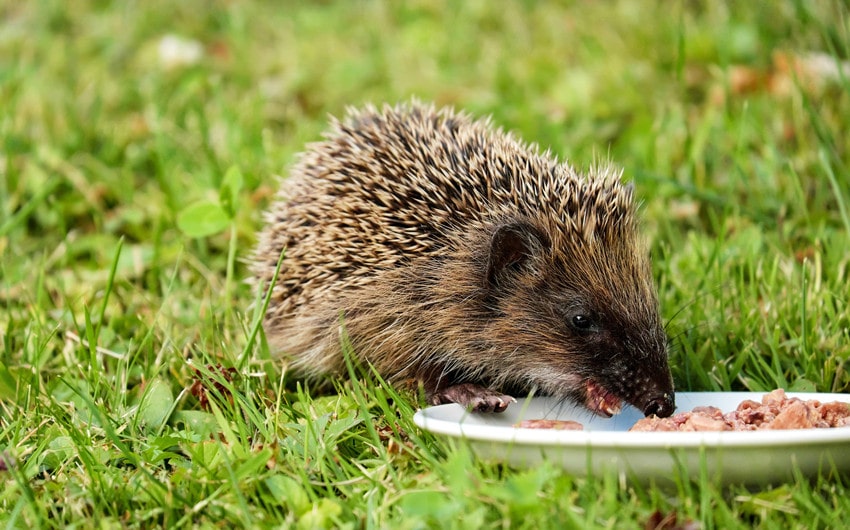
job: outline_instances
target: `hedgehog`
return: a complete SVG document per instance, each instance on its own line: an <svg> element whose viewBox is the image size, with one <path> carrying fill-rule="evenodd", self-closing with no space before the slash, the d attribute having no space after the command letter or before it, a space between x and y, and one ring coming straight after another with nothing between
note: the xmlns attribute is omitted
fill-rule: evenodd
<svg viewBox="0 0 850 530"><path fill-rule="evenodd" d="M457 403L477 412L501 412L520 394L548 395L577 403L600 415L612 416L627 402L647 415L668 416L675 410L674 389L648 249L640 233L632 184L622 183L622 171L605 162L582 171L492 125L490 118L476 119L466 113L413 101L392 106L349 109L342 120L332 119L329 132L300 155L267 212L251 262L251 272L257 288L272 289L263 325L270 347L288 359L290 372L311 381L346 376L345 352L349 347L358 361L367 363L389 382L416 382L430 404Z"/></svg>

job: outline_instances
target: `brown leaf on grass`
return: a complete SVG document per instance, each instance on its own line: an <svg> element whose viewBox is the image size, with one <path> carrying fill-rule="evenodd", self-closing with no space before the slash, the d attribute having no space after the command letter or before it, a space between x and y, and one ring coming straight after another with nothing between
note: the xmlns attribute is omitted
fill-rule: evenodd
<svg viewBox="0 0 850 530"><path fill-rule="evenodd" d="M801 264L805 261L809 261L813 260L817 252L815 248L810 246L799 250L795 251L795 261Z"/></svg>
<svg viewBox="0 0 850 530"><path fill-rule="evenodd" d="M229 45L226 41L222 40L218 40L211 43L207 46L207 52L212 56L220 60L229 60L231 56L231 50Z"/></svg>
<svg viewBox="0 0 850 530"><path fill-rule="evenodd" d="M730 92L737 95L757 92L763 90L767 83L770 77L770 73L765 71L761 71L753 67L741 65L734 65L730 67L728 74L729 86Z"/></svg>
<svg viewBox="0 0 850 530"><path fill-rule="evenodd" d="M777 50L773 52L771 64L763 66L736 64L731 65L725 70L725 84L713 84L708 91L708 98L713 104L720 105L724 103L727 96L744 96L759 93L763 93L782 98L790 96L798 86L807 93L817 93L829 84L838 82L845 77L850 77L850 62L838 60L829 54L820 52L793 52ZM710 76L709 70L692 66L686 70L685 82L692 87L707 83ZM794 131L787 131L786 136L791 135Z"/></svg>
<svg viewBox="0 0 850 530"><path fill-rule="evenodd" d="M815 92L821 90L827 84L840 81L842 77L850 76L850 61L840 61L828 54L820 52L797 53L776 51L772 55L773 65L769 86L770 92L776 95L789 95L797 83L808 92Z"/></svg>
<svg viewBox="0 0 850 530"><path fill-rule="evenodd" d="M412 449L413 445L406 432L399 427L397 427L400 440L397 440L391 427L387 425L376 426L376 431L380 439L386 446L388 454L400 454L402 451L402 446Z"/></svg>
<svg viewBox="0 0 850 530"><path fill-rule="evenodd" d="M698 530L702 527L699 523L691 520L686 520L681 523L678 522L678 517L676 512L671 512L666 515L659 511L654 511L647 520L644 526L645 530Z"/></svg>
<svg viewBox="0 0 850 530"><path fill-rule="evenodd" d="M251 202L255 204L262 201L266 201L271 199L275 196L276 192L276 188L272 186L268 185L259 185L250 196Z"/></svg>
<svg viewBox="0 0 850 530"><path fill-rule="evenodd" d="M209 412L209 392L213 389L221 395L226 397L232 403L232 395L224 384L216 380L202 378L200 373L196 368L196 377L189 390L192 395L197 398L202 409ZM233 382L237 374L237 370L233 367L225 368L221 364L207 365L207 369L211 372L219 374L225 381L229 383Z"/></svg>
<svg viewBox="0 0 850 530"><path fill-rule="evenodd" d="M770 72L766 70L747 65L730 65L726 71L725 79L725 83L712 82L708 91L708 99L713 105L718 106L724 105L728 96L734 97L736 96L753 94L764 91L769 83ZM691 78L697 79L696 75Z"/></svg>

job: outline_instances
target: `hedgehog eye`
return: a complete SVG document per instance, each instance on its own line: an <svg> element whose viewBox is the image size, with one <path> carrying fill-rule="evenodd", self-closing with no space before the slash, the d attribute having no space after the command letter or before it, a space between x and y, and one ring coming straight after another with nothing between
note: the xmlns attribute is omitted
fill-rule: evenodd
<svg viewBox="0 0 850 530"><path fill-rule="evenodd" d="M595 322L590 316L582 314L576 314L571 319L571 323L574 328L581 331L588 331L593 330L596 326Z"/></svg>

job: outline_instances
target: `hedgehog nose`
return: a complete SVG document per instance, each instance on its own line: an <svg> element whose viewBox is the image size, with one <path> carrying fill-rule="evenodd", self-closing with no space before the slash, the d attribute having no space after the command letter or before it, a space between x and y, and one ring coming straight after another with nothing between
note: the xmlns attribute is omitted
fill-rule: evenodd
<svg viewBox="0 0 850 530"><path fill-rule="evenodd" d="M669 417L675 409L675 401L673 393L666 393L662 395L650 398L643 412L644 412L645 416L655 415L659 417Z"/></svg>

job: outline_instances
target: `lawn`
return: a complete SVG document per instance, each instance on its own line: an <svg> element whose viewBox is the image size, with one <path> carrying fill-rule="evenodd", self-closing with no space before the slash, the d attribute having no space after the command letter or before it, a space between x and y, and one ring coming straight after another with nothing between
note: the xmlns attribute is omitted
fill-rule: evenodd
<svg viewBox="0 0 850 530"><path fill-rule="evenodd" d="M704 528L826 528L840 526L850 512L849 475L832 473L763 487L725 486L679 473L672 488L648 487L611 474L584 479L547 464L523 470L477 460L467 446L424 433L411 422L418 400L369 378L340 382L336 393L319 395L287 375L285 363L270 353L258 325L263 296L247 286L245 261L278 182L304 145L319 138L330 114L341 115L347 106L421 99L493 117L494 122L580 166L611 158L636 183L671 345L671 364L679 390L796 390L850 393L850 135L850 11L843 2L568 2L293 2L0 0L0 506L0 521L6 528L77 527L640 528L663 517Z"/></svg>

